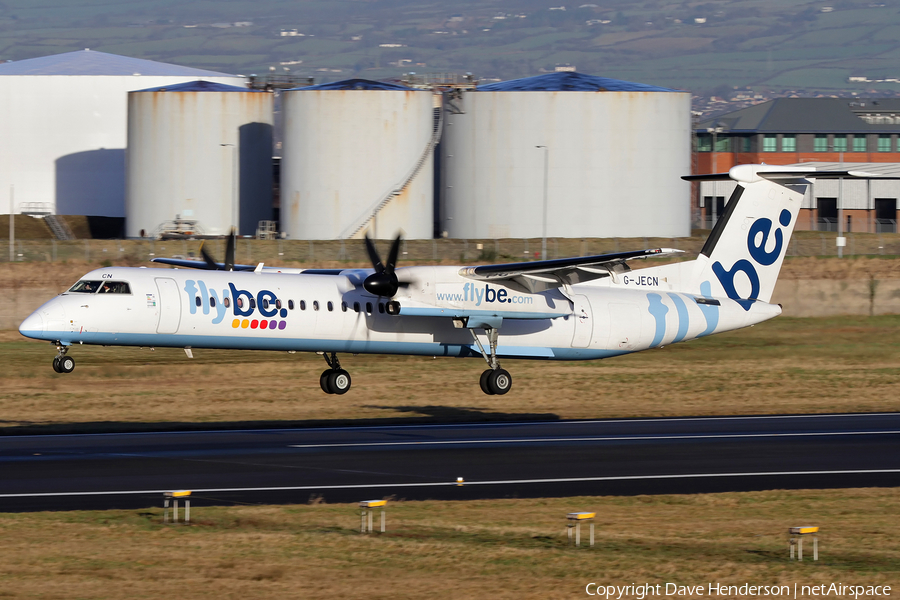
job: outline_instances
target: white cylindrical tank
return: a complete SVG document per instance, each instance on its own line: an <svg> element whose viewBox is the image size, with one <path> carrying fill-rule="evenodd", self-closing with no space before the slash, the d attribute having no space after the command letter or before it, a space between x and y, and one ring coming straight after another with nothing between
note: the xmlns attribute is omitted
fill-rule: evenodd
<svg viewBox="0 0 900 600"><path fill-rule="evenodd" d="M432 238L433 232L433 156L434 116L433 93L398 86L356 79L286 91L283 102L284 130L281 169L281 227L293 239L329 239L361 237L367 230L373 237L390 238L401 232L408 239Z"/></svg>
<svg viewBox="0 0 900 600"><path fill-rule="evenodd" d="M444 105L456 107L446 112L442 148L442 228L453 238L537 238L545 234L550 237L665 237L690 235L690 185L679 178L690 173L690 94L646 85L565 72L481 86Z"/></svg>
<svg viewBox="0 0 900 600"><path fill-rule="evenodd" d="M259 220L273 219L273 186L272 146L273 134L273 94L244 88L200 81L132 92L128 99L128 148L126 164L126 236L139 237L142 231L152 236L163 223L179 218L196 222L199 232L214 235L226 235L234 224L242 235L255 234Z"/></svg>
<svg viewBox="0 0 900 600"><path fill-rule="evenodd" d="M244 77L87 50L0 64L0 153L0 188L5 198L13 185L16 212L35 207L57 214L123 217L125 213L125 156L127 121L127 94L131 91L204 79L239 86L245 82Z"/></svg>

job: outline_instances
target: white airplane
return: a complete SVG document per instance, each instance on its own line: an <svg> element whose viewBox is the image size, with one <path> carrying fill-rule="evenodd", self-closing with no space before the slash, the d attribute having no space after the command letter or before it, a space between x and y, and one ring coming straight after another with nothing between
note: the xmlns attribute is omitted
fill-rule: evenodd
<svg viewBox="0 0 900 600"><path fill-rule="evenodd" d="M323 354L328 366L319 379L325 393L343 394L351 388L351 377L338 361L338 353L482 357L488 365L479 382L485 394L507 394L513 377L500 366L500 359L587 360L607 358L746 327L781 315L781 306L769 303L810 177L875 177L868 174L761 165L740 165L725 174L683 177L688 180L731 179L739 183L696 260L632 270L627 260L674 255L679 250L655 249L574 258L479 266L416 266L395 268L400 238L395 239L386 264L381 262L370 239L365 240L375 269L297 269L234 265L233 237L222 265L201 249L204 261L156 258L155 262L207 271L106 267L89 272L66 292L48 301L23 321L18 331L26 337L53 342L58 350L52 366L59 373L71 373L76 363L67 353L74 344L184 348L189 358L195 348L307 351Z"/></svg>

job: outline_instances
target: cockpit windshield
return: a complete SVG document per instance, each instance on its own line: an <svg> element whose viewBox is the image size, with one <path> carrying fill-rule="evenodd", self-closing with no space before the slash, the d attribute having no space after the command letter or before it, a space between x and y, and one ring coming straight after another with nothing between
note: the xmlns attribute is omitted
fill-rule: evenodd
<svg viewBox="0 0 900 600"><path fill-rule="evenodd" d="M95 293L100 287L102 283L101 281L89 280L80 280L68 290L69 292L80 293Z"/></svg>

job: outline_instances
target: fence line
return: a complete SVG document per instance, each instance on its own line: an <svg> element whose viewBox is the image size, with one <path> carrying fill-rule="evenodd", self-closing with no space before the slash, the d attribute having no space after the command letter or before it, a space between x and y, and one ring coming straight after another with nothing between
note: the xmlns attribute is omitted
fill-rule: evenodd
<svg viewBox="0 0 900 600"><path fill-rule="evenodd" d="M114 265L134 265L143 264L156 257L200 258L200 240L70 240L17 240L15 244L14 259L20 262L47 262L80 261ZM401 248L400 263L438 263L455 264L520 262L540 259L540 238L526 239L467 240L461 239L405 240ZM329 263L368 263L368 258L363 244L358 241L326 240L262 240L243 238L237 240L235 258L237 263L254 265L261 262L271 265L290 263L316 264ZM553 238L548 241L548 258L591 255L659 247L669 247L684 250L686 258L691 258L699 252L705 240L704 236L687 238ZM900 255L900 235L879 233L865 234L849 233L844 255ZM835 233L802 231L794 234L787 251L787 256L836 256ZM225 239L214 239L205 241L206 250L218 261L224 261ZM386 253L390 242L383 240L376 243ZM0 262L8 262L7 252L1 252ZM0 239L0 247L8 247L8 239Z"/></svg>

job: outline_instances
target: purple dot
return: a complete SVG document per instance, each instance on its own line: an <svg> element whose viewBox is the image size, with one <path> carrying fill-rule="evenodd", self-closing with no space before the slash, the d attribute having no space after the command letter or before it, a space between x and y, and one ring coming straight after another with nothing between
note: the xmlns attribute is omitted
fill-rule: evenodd
<svg viewBox="0 0 900 600"><path fill-rule="evenodd" d="M269 329L275 329L277 325L277 322L274 320L270 320L269 323Z"/></svg>
<svg viewBox="0 0 900 600"><path fill-rule="evenodd" d="M286 321L280 321L278 324L278 329L281 330L285 329L286 325Z"/></svg>

